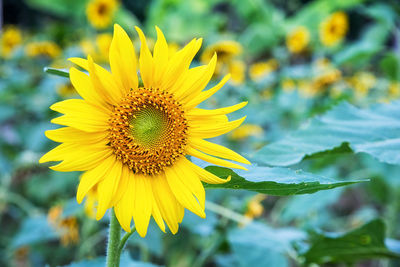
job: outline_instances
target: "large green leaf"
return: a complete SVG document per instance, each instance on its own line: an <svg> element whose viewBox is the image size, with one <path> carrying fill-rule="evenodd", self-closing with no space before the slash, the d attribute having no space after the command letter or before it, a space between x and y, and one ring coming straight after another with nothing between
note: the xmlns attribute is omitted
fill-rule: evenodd
<svg viewBox="0 0 400 267"><path fill-rule="evenodd" d="M370 258L395 257L400 257L400 255L388 249L385 244L385 226L382 220L378 219L370 222L356 229L344 234L335 236L327 234L317 234L312 238L310 247L303 255L308 263L316 263L320 264L334 262L357 262L358 260Z"/></svg>
<svg viewBox="0 0 400 267"><path fill-rule="evenodd" d="M295 171L285 168L274 167L276 168L253 166L255 167L250 167L248 171L240 171L234 172L230 169L216 166L210 166L205 169L222 178L227 178L230 174L231 178L229 182L222 184L205 184L205 188L218 188L239 189L243 189L271 195L277 195L279 196L288 195L307 194L316 192L321 190L325 190L356 183L364 181L362 180L351 180L341 181L328 178L301 171L302 170Z"/></svg>
<svg viewBox="0 0 400 267"><path fill-rule="evenodd" d="M347 142L352 150L356 152L364 152L369 154L383 162L394 164L400 164L400 116L400 101L389 104L378 104L373 106L369 109L363 109L357 108L347 103L342 103L323 115L312 119L310 123L303 128L292 133L288 136L281 140L267 145L257 152L253 158L254 161L275 166L287 166L298 163L307 155L311 155L320 152L330 150Z"/></svg>
<svg viewBox="0 0 400 267"><path fill-rule="evenodd" d="M231 231L228 235L228 240L234 256L240 267L241 266L290 266L285 254L292 250L291 242L300 241L306 238L305 232L292 228L288 228L274 229L258 222L253 222L243 228L237 228Z"/></svg>

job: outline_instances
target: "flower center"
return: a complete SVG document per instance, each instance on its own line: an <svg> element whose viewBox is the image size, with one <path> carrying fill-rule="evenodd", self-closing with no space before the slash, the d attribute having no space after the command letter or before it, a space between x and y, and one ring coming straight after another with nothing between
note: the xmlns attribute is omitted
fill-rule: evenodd
<svg viewBox="0 0 400 267"><path fill-rule="evenodd" d="M172 95L155 89L138 88L140 89L130 91L124 99L116 106L109 120L110 125L109 132L109 144L113 149L116 156L120 160L136 173L151 175L157 174L163 171L165 167L171 166L176 160L185 154L184 149L187 142L187 123L181 105L175 101Z"/></svg>

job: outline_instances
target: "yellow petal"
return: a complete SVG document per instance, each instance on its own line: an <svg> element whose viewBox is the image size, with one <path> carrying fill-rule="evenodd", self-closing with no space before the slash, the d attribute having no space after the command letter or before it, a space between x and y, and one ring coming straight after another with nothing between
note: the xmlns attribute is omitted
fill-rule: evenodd
<svg viewBox="0 0 400 267"><path fill-rule="evenodd" d="M116 203L115 208L115 213L119 222L120 222L121 227L127 232L131 232L131 228L130 226L133 214L133 208L134 210L136 196L135 179L133 172L129 172L129 176L127 178L127 183L126 187L127 187L125 192L119 201Z"/></svg>
<svg viewBox="0 0 400 267"><path fill-rule="evenodd" d="M100 132L86 132L70 127L63 127L58 129L45 131L46 137L53 141L63 143L63 142L70 143L79 143L83 145L89 144L96 143L106 144L108 141L106 133Z"/></svg>
<svg viewBox="0 0 400 267"><path fill-rule="evenodd" d="M118 86L118 84L110 72L105 69L99 65L94 63L92 58L89 55L87 60L82 58L69 58L68 60L88 71L93 87L96 91L99 96L106 102L113 105L118 103L118 102L123 95L122 87Z"/></svg>
<svg viewBox="0 0 400 267"><path fill-rule="evenodd" d="M205 218L205 214L203 209L198 201L192 193L191 189L186 186L183 181L186 177L182 177L182 175L176 171L174 167L166 168L165 173L169 186L174 194L176 198L183 206L202 218Z"/></svg>
<svg viewBox="0 0 400 267"><path fill-rule="evenodd" d="M54 119L50 122L57 124L68 126L87 132L105 131L109 128L108 121L109 116L110 112L99 108L88 103L83 100L77 99L69 99L54 104L50 107L51 109L61 113L65 113L65 115Z"/></svg>
<svg viewBox="0 0 400 267"><path fill-rule="evenodd" d="M188 78L185 84L176 92L176 96L178 100L182 103L190 101L194 97L200 93L207 85L212 77L214 72L217 60L216 53L212 58L207 66L203 66L198 70L196 74Z"/></svg>
<svg viewBox="0 0 400 267"><path fill-rule="evenodd" d="M122 169L121 177L118 185L117 190L114 195L112 199L111 206L115 206L116 203L120 201L126 190L128 182L128 180L130 176L130 172L132 172L125 164Z"/></svg>
<svg viewBox="0 0 400 267"><path fill-rule="evenodd" d="M77 144L63 143L47 153L40 158L39 163L42 163L52 161L59 161L63 160L62 162L49 168L59 171L83 171L91 169L97 166L99 162L103 160L112 154L112 150L106 146L98 145L90 145L82 146L81 144Z"/></svg>
<svg viewBox="0 0 400 267"><path fill-rule="evenodd" d="M154 68L155 68L152 56L147 44L145 37L141 29L137 27L135 27L135 28L138 33L141 43L139 62L140 70L140 74L145 87L148 88L152 88L153 84L153 82Z"/></svg>
<svg viewBox="0 0 400 267"><path fill-rule="evenodd" d="M106 70L101 67L95 66L93 59L88 55L88 69L90 78L94 87L103 97L108 103L115 105L119 103L119 102L126 93L122 90L123 88L118 87L112 75Z"/></svg>
<svg viewBox="0 0 400 267"><path fill-rule="evenodd" d="M190 116L204 116L206 117L211 116L228 114L238 110L242 108L247 105L248 102L246 101L235 105L228 107L210 110L195 108L187 112L187 115Z"/></svg>
<svg viewBox="0 0 400 267"><path fill-rule="evenodd" d="M236 161L241 163L250 164L251 164L249 161L237 153L223 146L209 142L205 140L198 138L191 138L189 142L190 146L203 152L211 155L227 159Z"/></svg>
<svg viewBox="0 0 400 267"><path fill-rule="evenodd" d="M93 104L98 105L107 105L103 98L100 96L94 88L89 76L86 74L80 71L75 68L70 68L70 79L72 84L80 96L87 101Z"/></svg>
<svg viewBox="0 0 400 267"><path fill-rule="evenodd" d="M77 192L76 198L78 203L81 203L86 194L105 177L105 173L110 169L112 165L115 161L115 157L111 156L106 158L99 163L96 167L82 174L81 177Z"/></svg>
<svg viewBox="0 0 400 267"><path fill-rule="evenodd" d="M227 123L210 124L210 122L204 121L191 121L190 135L193 137L198 138L212 138L226 133L240 126L245 119L247 117L243 117L243 118L237 120L226 122Z"/></svg>
<svg viewBox="0 0 400 267"><path fill-rule="evenodd" d="M106 174L105 172L104 179L98 183L97 191L98 189L98 204L96 216L96 219L99 220L103 217L107 209L111 207L110 204L117 190L118 185L121 178L122 168L123 166L121 161L117 160L112 164L112 166Z"/></svg>
<svg viewBox="0 0 400 267"><path fill-rule="evenodd" d="M136 186L135 195L135 203L133 211L133 217L138 234L142 237L145 237L147 232L149 222L152 210L152 201L153 201L151 184L148 177L141 175L135 174L135 188Z"/></svg>
<svg viewBox="0 0 400 267"><path fill-rule="evenodd" d="M159 208L160 212L162 216L169 228L174 235L178 230L179 226L178 221L178 202L172 192L167 182L164 174L153 177L150 180L152 184L153 191L155 200Z"/></svg>
<svg viewBox="0 0 400 267"><path fill-rule="evenodd" d="M157 40L154 47L154 56L153 54L155 68L154 69L154 78L153 76L154 81L153 86L155 87L159 87L161 86L162 76L164 73L166 69L168 62L168 54L169 52L168 45L164 36L161 30L156 26L157 36Z"/></svg>
<svg viewBox="0 0 400 267"><path fill-rule="evenodd" d="M193 156L208 162L214 164L225 167L229 168L233 168L247 170L246 168L234 163L221 159L210 156L199 151L189 146L188 146L186 150L189 155Z"/></svg>
<svg viewBox="0 0 400 267"><path fill-rule="evenodd" d="M191 192L195 195L203 210L205 207L205 191L203 186L196 172L193 171L190 167L189 163L190 163L186 158L182 158L182 160L174 165L174 167L179 175L179 177L186 177L183 179L181 179L187 188L191 190Z"/></svg>
<svg viewBox="0 0 400 267"><path fill-rule="evenodd" d="M185 109L190 109L195 107L202 102L210 97L214 94L225 85L225 83L229 80L230 76L230 74L229 74L225 76L224 77L217 85L206 91L201 92L200 94L184 105Z"/></svg>
<svg viewBox="0 0 400 267"><path fill-rule="evenodd" d="M118 80L122 91L124 95L128 93L130 89L136 89L138 86L138 80L136 66L137 61L133 45L129 37L123 29L116 23L114 26L114 35L110 47L109 53L110 65L112 73L115 77L115 80Z"/></svg>
<svg viewBox="0 0 400 267"><path fill-rule="evenodd" d="M198 175L201 181L211 184L220 184L228 182L231 180L231 176L229 176L225 179L222 179L211 173L193 163L189 161L191 167Z"/></svg>
<svg viewBox="0 0 400 267"><path fill-rule="evenodd" d="M169 91L170 89L177 81L189 68L191 62L198 51L201 47L202 39L198 40L194 39L182 49L173 55L173 56L170 60L162 79L162 85L159 87Z"/></svg>

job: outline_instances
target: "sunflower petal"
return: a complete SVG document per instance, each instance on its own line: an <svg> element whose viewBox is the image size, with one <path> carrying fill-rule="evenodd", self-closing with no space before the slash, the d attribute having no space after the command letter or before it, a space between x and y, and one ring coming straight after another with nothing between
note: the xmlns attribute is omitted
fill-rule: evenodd
<svg viewBox="0 0 400 267"><path fill-rule="evenodd" d="M190 155L208 162L214 164L225 167L230 168L234 168L238 169L247 170L246 168L237 164L221 159L205 154L189 146L188 148L187 146L187 153Z"/></svg>
<svg viewBox="0 0 400 267"><path fill-rule="evenodd" d="M149 222L152 210L152 201L153 201L151 184L148 178L142 175L135 175L135 203L133 211L133 217L137 231L141 237L145 237L147 232Z"/></svg>
<svg viewBox="0 0 400 267"><path fill-rule="evenodd" d="M231 121L225 123L211 124L207 121L200 121L196 122L192 121L192 126L190 130L190 134L192 137L199 138L212 138L226 133L238 127L242 124L246 117L237 120Z"/></svg>
<svg viewBox="0 0 400 267"><path fill-rule="evenodd" d="M143 81L145 87L147 88L151 88L153 87L153 83L154 67L155 69L153 58L147 44L145 36L140 28L136 27L135 28L139 36L141 43L139 62L140 70L140 74Z"/></svg>
<svg viewBox="0 0 400 267"><path fill-rule="evenodd" d="M205 153L223 158L230 160L233 160L242 163L247 164L251 164L249 161L237 153L223 146L209 142L205 140L198 138L192 138L189 143L194 149L197 149L204 152Z"/></svg>
<svg viewBox="0 0 400 267"><path fill-rule="evenodd" d="M136 64L137 60L132 42L129 37L123 29L116 23L114 26L114 34L113 39L110 46L109 55L110 64L111 70L116 79L121 85L121 89L124 95L128 93L130 89L136 89L138 86L138 80L136 68Z"/></svg>
<svg viewBox="0 0 400 267"><path fill-rule="evenodd" d="M190 109L195 107L202 102L210 97L223 87L225 84L230 78L230 74L229 74L225 76L224 77L217 85L206 91L201 92L198 96L194 97L191 101L188 102L184 105L186 109Z"/></svg>
<svg viewBox="0 0 400 267"><path fill-rule="evenodd" d="M76 198L78 203L81 203L87 193L105 177L105 174L109 169L115 161L115 157L112 157L112 156L107 158L102 161L94 168L82 174L81 177L77 192Z"/></svg>
<svg viewBox="0 0 400 267"><path fill-rule="evenodd" d="M111 201L117 190L117 187L120 181L123 166L121 161L115 160L108 172L104 174L104 179L98 183L98 188L97 186L98 194L98 204L96 216L96 219L99 220L103 217L107 209L111 207L110 205Z"/></svg>
<svg viewBox="0 0 400 267"><path fill-rule="evenodd" d="M191 189L186 186L182 180L187 177L180 177L183 175L179 173L172 167L165 169L165 174L168 183L177 200L185 207L200 217L205 218L204 210L201 205L192 193Z"/></svg>
<svg viewBox="0 0 400 267"><path fill-rule="evenodd" d="M115 208L115 213L119 222L120 222L122 228L127 232L131 232L131 227L130 227L133 215L133 210L135 205L136 195L135 197L136 192L136 188L135 177L133 173L134 172L129 172L129 174L127 178L127 181L126 190L121 199L116 203Z"/></svg>

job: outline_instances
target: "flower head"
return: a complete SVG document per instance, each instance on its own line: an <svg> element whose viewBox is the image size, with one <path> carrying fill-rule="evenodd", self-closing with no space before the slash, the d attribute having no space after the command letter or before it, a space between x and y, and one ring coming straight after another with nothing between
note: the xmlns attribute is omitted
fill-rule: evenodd
<svg viewBox="0 0 400 267"><path fill-rule="evenodd" d="M200 59L203 64L205 64L210 61L216 53L218 57L218 61L215 70L215 74L218 75L225 72L226 67L231 68L231 64L239 61L234 61L235 57L241 54L243 49L240 43L234 41L228 40L220 41L211 45L206 48L202 54ZM238 65L232 67L238 69ZM237 73L237 70L234 72ZM232 78L236 78L236 76ZM237 80L239 79L234 79Z"/></svg>
<svg viewBox="0 0 400 267"><path fill-rule="evenodd" d="M17 46L21 44L22 40L22 35L20 30L14 26L6 26L2 32L1 31L0 40L0 45L1 43L0 49L0 53L2 57L8 58L11 56Z"/></svg>
<svg viewBox="0 0 400 267"><path fill-rule="evenodd" d="M299 26L289 33L287 37L286 38L286 45L288 49L291 53L299 53L305 50L310 40L310 34L307 28L303 26Z"/></svg>
<svg viewBox="0 0 400 267"><path fill-rule="evenodd" d="M349 27L347 14L343 12L335 12L329 17L321 23L320 27L320 31L319 33L321 42L326 46L332 46L336 44L343 39L347 32Z"/></svg>
<svg viewBox="0 0 400 267"><path fill-rule="evenodd" d="M61 50L59 46L55 43L50 41L41 41L37 42L33 42L28 44L25 49L27 56L32 57L38 57L42 56L47 57L53 59L57 57L61 52Z"/></svg>
<svg viewBox="0 0 400 267"><path fill-rule="evenodd" d="M201 45L202 39L194 39L182 49L171 53L162 31L156 27L158 37L152 54L148 48L145 37L140 29L136 28L141 41L139 64L140 75L143 85L139 85L134 47L127 34L119 25L115 25L113 38L109 53L111 72L94 63L90 56L86 59L74 58L70 60L88 71L89 75L74 68L70 68L70 78L73 85L83 99L70 99L52 105L51 109L66 114L51 121L66 127L45 132L47 137L61 144L43 156L39 162L63 161L51 168L58 171L83 171L77 191L77 199L80 204L87 194L97 202L96 219L102 218L107 209L114 207L115 213L124 230L129 231L132 218L139 234L145 237L151 215L161 229L165 232L165 221L172 233L176 233L183 218L185 208L204 218L205 192L201 181L208 183L223 183L230 179L222 179L210 173L189 161L186 156L193 156L217 165L233 168L246 169L242 166L224 159L250 164L245 158L227 148L204 140L226 133L239 126L245 118L229 122L226 115L245 106L246 102L229 107L212 110L201 109L196 106L217 92L229 80L229 74L212 88L204 90L214 72L217 58L213 56L208 64L193 68L189 68L191 62Z"/></svg>
<svg viewBox="0 0 400 267"><path fill-rule="evenodd" d="M278 61L275 59L271 59L267 61L253 63L250 68L249 71L250 78L254 81L257 81L262 79L269 75L271 72L275 71L278 67Z"/></svg>
<svg viewBox="0 0 400 267"><path fill-rule="evenodd" d="M118 1L116 0L91 0L88 4L86 8L86 14L89 21L92 26L100 29L105 28L111 24L114 14L117 9L118 5Z"/></svg>

